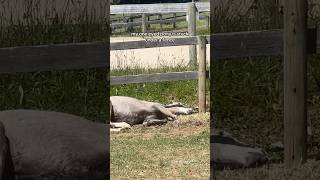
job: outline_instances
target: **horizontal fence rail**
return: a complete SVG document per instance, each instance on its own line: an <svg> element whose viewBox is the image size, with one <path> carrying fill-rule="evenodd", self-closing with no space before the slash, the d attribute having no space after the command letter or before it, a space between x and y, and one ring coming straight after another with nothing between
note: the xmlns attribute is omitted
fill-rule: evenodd
<svg viewBox="0 0 320 180"><path fill-rule="evenodd" d="M198 71L188 71L184 72L175 72L165 73L145 74L138 75L120 76L111 76L110 83L112 85L130 84L143 83L149 83L160 82L169 81L188 80L197 80L198 78ZM206 77L209 78L209 71L206 72Z"/></svg>
<svg viewBox="0 0 320 180"><path fill-rule="evenodd" d="M127 15L123 14L123 15L115 17L113 16L111 16L111 23L115 23L120 21L133 19L135 23L136 22L141 21L141 14L131 14ZM181 18L182 19L186 20L186 15L187 14L183 13L180 15L176 15L175 17L171 16L171 17L162 18L162 20L165 20L176 18L177 19ZM205 17L207 13L209 17L209 12L199 12L199 17ZM151 14L147 14L147 15L152 17L153 16L158 16L162 14L157 13L153 13ZM155 19L151 19L148 21L161 20L161 19L157 18L156 17ZM170 14L178 14L176 13L167 13Z"/></svg>
<svg viewBox="0 0 320 180"><path fill-rule="evenodd" d="M152 14L157 13L172 13L187 12L188 3L162 3L160 4L138 4L118 5L111 5L110 8L110 14L123 14L152 13ZM196 6L199 12L209 12L210 10L210 6L209 2L198 2L197 1Z"/></svg>
<svg viewBox="0 0 320 180"><path fill-rule="evenodd" d="M146 21L145 23L146 25L153 24L160 24L173 23L182 21L186 21L186 17L185 16L183 17L171 18L160 20L154 20ZM113 23L110 25L112 29L113 28L128 27L137 26L141 26L142 24L142 22L141 21L138 21L134 22L127 22ZM199 19L205 19L208 17L206 16L200 16Z"/></svg>
<svg viewBox="0 0 320 180"><path fill-rule="evenodd" d="M249 57L256 56L264 56L283 55L283 30L271 30L269 31L241 32L223 33L213 34L211 37L212 46L211 54L212 59L237 58ZM320 31L315 29L308 29L307 34L307 50L309 54L320 53Z"/></svg>
<svg viewBox="0 0 320 180"><path fill-rule="evenodd" d="M48 45L32 46L20 47L0 48L0 73L32 72L40 71L61 70L79 69L88 68L109 67L110 62L109 64L108 60L107 55L108 44L104 42L94 42L90 43L61 44Z"/></svg>
<svg viewBox="0 0 320 180"><path fill-rule="evenodd" d="M164 38L162 41L158 40L154 41L149 41L143 40L137 41L119 42L115 42L110 44L110 50L124 50L135 49L150 48L161 47L176 46L195 45L197 44L197 37L191 37L175 38L163 37ZM207 36L207 42L210 42L210 38L211 37ZM166 40L168 38L170 39L170 41Z"/></svg>
<svg viewBox="0 0 320 180"><path fill-rule="evenodd" d="M110 66L109 65L107 54L108 45L104 42L94 42L90 43L58 44L52 45L32 46L20 47L0 48L0 73L30 72L43 71L76 69L106 67ZM273 30L271 31L241 32L223 33L213 34L211 37L211 59L236 58L258 56L283 55L283 45L282 30ZM197 37L188 37L184 38L173 38L173 41L163 41L147 42L144 40L140 41L120 42L110 43L110 50L116 50L135 49L161 47L174 46L193 45L197 44ZM315 29L308 29L307 46L308 54L320 53L320 31ZM210 37L208 36L206 41L210 42Z"/></svg>

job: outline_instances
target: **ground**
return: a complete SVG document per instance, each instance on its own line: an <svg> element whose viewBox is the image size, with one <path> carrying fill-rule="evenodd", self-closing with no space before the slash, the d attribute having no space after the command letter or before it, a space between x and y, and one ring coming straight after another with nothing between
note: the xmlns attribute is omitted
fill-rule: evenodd
<svg viewBox="0 0 320 180"><path fill-rule="evenodd" d="M285 170L283 164L273 164L262 166L264 167L242 170L232 170L218 171L216 172L216 176L218 180L316 180L320 179L320 161L310 160L308 162L303 165L303 166L298 168L294 168L291 170Z"/></svg>
<svg viewBox="0 0 320 180"><path fill-rule="evenodd" d="M111 69L124 69L128 67L135 68L133 67L146 68L160 68L164 66L173 66L171 67L180 66L186 66L189 62L189 46L169 46L171 47L151 48L124 50L110 51ZM123 42L132 41L145 40L143 38L135 37L111 37L110 42ZM210 54L210 46L208 43L207 47L207 51L206 57L209 66ZM170 36L166 38L171 38Z"/></svg>
<svg viewBox="0 0 320 180"><path fill-rule="evenodd" d="M185 116L179 116L177 120L168 123L162 126L151 127L135 126L131 129L123 132L111 134L111 179L186 179L209 179L210 167L209 156L210 152L209 147L209 113L205 114L196 114Z"/></svg>

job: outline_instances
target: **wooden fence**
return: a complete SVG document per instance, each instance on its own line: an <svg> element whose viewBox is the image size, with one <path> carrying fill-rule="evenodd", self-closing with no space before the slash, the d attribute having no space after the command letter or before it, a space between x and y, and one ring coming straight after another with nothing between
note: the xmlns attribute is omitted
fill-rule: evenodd
<svg viewBox="0 0 320 180"><path fill-rule="evenodd" d="M136 83L159 82L165 81L186 80L193 80L198 79L198 84L199 112L205 112L206 108L206 95L205 91L206 87L206 78L210 75L206 70L206 45L209 41L209 37L201 36L196 37L173 38L169 41L151 41L149 42L144 40L138 41L120 42L110 43L110 50L119 50L138 49L160 47L176 46L195 45L199 45L199 62L198 71L180 72L161 73L151 74L136 75L122 76L111 76L110 81L111 85L130 84Z"/></svg>
<svg viewBox="0 0 320 180"><path fill-rule="evenodd" d="M172 13L172 17L164 18L161 16L157 19L148 20L150 16L160 16L156 14L143 14L139 16L127 17L123 17L122 19L118 19L118 21L115 21L111 23L111 28L114 30L118 28L127 28L136 26L140 26L142 30L142 32L147 32L147 29L148 25L155 24L160 24L160 28L163 24L172 24L173 28L177 27L176 26L176 23L179 22L186 21L186 15L177 16L176 13ZM209 15L206 15L202 13L199 13L199 19L201 20L205 20L206 23L205 26L208 30L209 29L210 19Z"/></svg>
<svg viewBox="0 0 320 180"><path fill-rule="evenodd" d="M287 8L284 15L284 30L248 32L217 34L211 37L211 48L212 46L211 57L215 60L222 58L233 58L257 56L284 55L284 64L284 162L287 167L295 167L306 161L307 155L307 105L306 100L307 54L319 53L320 36L318 31L314 29L306 29L306 20L307 8L305 0L294 0L290 1L285 1L285 8Z"/></svg>
<svg viewBox="0 0 320 180"><path fill-rule="evenodd" d="M168 4L165 3L161 4L139 4L119 5L111 5L110 8L110 14L152 14L157 13L161 14L170 13L179 13L179 12L183 13L187 12L187 9L190 3L170 3ZM199 2L195 3L195 5L199 13L200 12L204 12L204 11L208 12L210 11L210 7L209 2Z"/></svg>
<svg viewBox="0 0 320 180"><path fill-rule="evenodd" d="M158 13L156 14L179 13L187 13L188 28L188 32L189 36L196 36L196 19L199 12L210 12L210 6L209 2L191 2L189 3L181 3L147 4L140 4L118 5L114 5L110 6L110 14L116 15L123 14L142 14L141 23L142 28L142 32L147 32L147 14L151 14ZM196 66L197 55L196 52L196 46L192 44L189 48L189 65Z"/></svg>
<svg viewBox="0 0 320 180"><path fill-rule="evenodd" d="M168 41L158 42L135 41L110 43L104 42L74 43L68 44L59 44L32 46L16 47L0 48L0 73L30 72L41 71L78 69L102 67L109 67L109 60L106 55L110 44L110 50L118 50L144 48L191 45L197 45L197 37L188 37L186 38L173 38L173 42ZM267 31L221 33L214 34L210 37L206 37L208 42L211 41L211 60L227 59L248 57L257 56L264 56L283 55L283 30L269 30ZM315 29L308 29L307 38L307 51L310 55L315 53L320 54L320 31Z"/></svg>

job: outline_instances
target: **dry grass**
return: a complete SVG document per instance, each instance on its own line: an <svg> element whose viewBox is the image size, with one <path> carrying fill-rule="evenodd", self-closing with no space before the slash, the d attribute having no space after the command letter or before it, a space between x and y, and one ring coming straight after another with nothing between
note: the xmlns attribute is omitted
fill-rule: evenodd
<svg viewBox="0 0 320 180"><path fill-rule="evenodd" d="M320 179L320 161L310 160L308 162L303 165L303 166L291 169L292 170L285 169L283 165L275 164L268 166L267 165L263 167L254 169L239 170L233 171L234 170L217 171L216 175L218 180L316 180Z"/></svg>
<svg viewBox="0 0 320 180"><path fill-rule="evenodd" d="M170 122L163 126L151 127L136 126L131 129L124 132L112 134L111 137L111 179L189 179L208 179L209 175L209 113L200 115L196 114L188 116L180 116L176 121Z"/></svg>

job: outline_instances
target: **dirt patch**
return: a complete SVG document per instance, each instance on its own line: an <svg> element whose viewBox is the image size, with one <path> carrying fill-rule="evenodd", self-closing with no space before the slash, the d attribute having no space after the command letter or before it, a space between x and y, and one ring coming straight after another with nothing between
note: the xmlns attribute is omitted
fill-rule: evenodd
<svg viewBox="0 0 320 180"><path fill-rule="evenodd" d="M119 50L110 52L111 65L111 69L124 69L128 67L145 68L159 68L165 66L169 66L173 67L178 66L186 66L189 61L189 46L174 46L170 47L151 48L128 50ZM109 42L123 42L132 41L145 40L138 37L117 37L115 38L111 38ZM210 58L210 46L208 43L207 48L207 59L208 65Z"/></svg>
<svg viewBox="0 0 320 180"><path fill-rule="evenodd" d="M174 137L179 136L184 137L192 135L195 135L209 130L209 113L205 113L207 114L196 114L184 116L179 116L177 120L175 121L169 121L167 124L160 126L145 127L141 125L137 125L132 127L132 129L129 129L121 132L113 133L111 135L111 139L126 138L131 138L138 137L143 139L147 139L152 138L156 136L162 135L168 137Z"/></svg>

